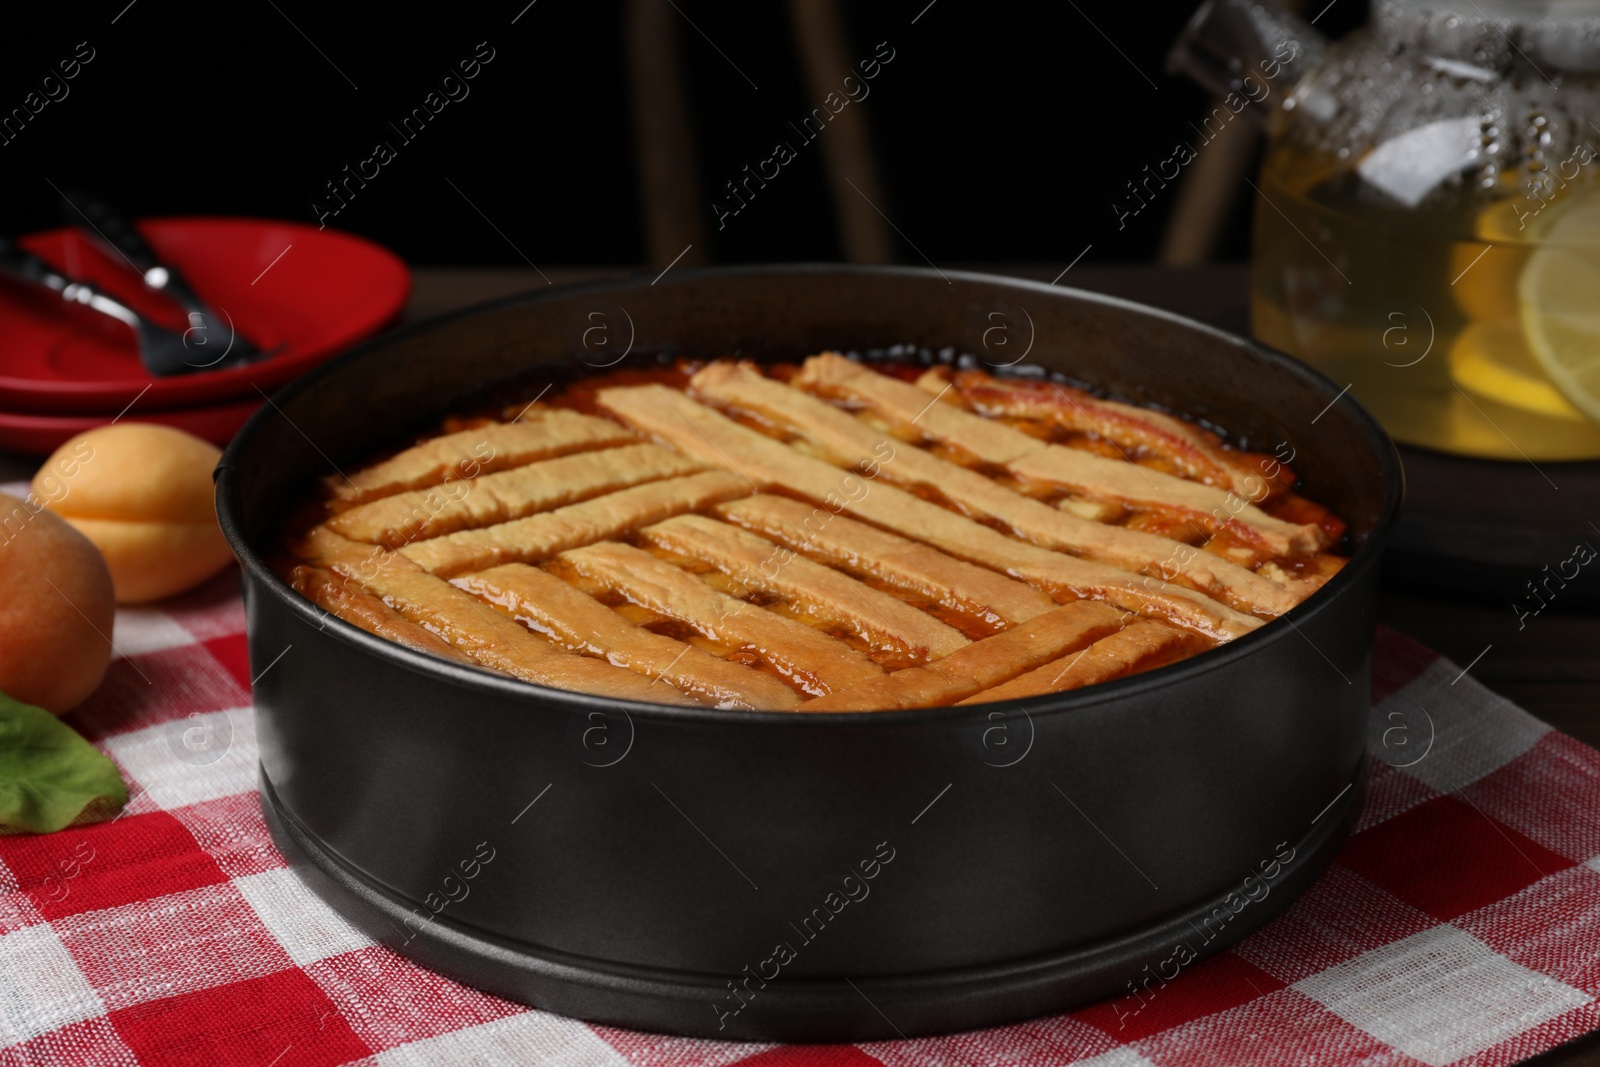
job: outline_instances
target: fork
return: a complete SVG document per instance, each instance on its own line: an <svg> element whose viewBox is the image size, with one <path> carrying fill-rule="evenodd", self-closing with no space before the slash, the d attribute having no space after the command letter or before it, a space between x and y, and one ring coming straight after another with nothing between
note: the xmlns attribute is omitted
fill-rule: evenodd
<svg viewBox="0 0 1600 1067"><path fill-rule="evenodd" d="M225 363L241 362L245 354L234 350L231 336L229 350L218 357L209 358L205 348L208 341L205 317L190 313L190 327L181 334L151 322L134 310L88 283L76 280L62 274L43 260L0 236L0 272L54 293L67 303L81 305L122 322L135 331L141 362L153 377L165 377L217 368Z"/></svg>
<svg viewBox="0 0 1600 1067"><path fill-rule="evenodd" d="M178 268L162 259L138 231L131 219L97 196L79 191L63 196L63 217L118 256L139 274L147 287L175 303L186 313L189 326L183 337L198 334L202 340L190 344L191 353L214 338L228 336L225 351L212 362L197 364L195 369L211 369L224 359L243 361L260 355L259 350L228 321L225 334L217 311L201 299Z"/></svg>

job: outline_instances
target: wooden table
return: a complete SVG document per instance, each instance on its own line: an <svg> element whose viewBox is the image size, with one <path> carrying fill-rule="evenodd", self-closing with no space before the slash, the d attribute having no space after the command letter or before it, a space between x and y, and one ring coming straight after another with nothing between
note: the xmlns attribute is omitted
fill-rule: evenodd
<svg viewBox="0 0 1600 1067"><path fill-rule="evenodd" d="M1470 672L1476 679L1562 731L1600 748L1600 610L1564 610L1558 603L1519 630L1515 616L1507 604L1483 604L1387 588L1380 603L1380 619L1465 666L1481 655ZM1241 266L1172 269L1141 266L1075 267L1061 282L1149 303L1242 332L1246 329L1246 273ZM479 302L545 286L544 278L532 269L488 268L418 268L406 319L415 320ZM1600 1033L1528 1062L1549 1065L1600 1067ZM629 275L630 267L546 269L554 284ZM1060 265L988 266L977 268L1049 282L1060 273ZM0 452L0 482L28 478L37 461Z"/></svg>

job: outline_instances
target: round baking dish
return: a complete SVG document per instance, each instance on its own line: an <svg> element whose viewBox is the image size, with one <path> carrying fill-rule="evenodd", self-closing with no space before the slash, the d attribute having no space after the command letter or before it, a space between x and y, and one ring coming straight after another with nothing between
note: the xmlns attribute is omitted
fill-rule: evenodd
<svg viewBox="0 0 1600 1067"><path fill-rule="evenodd" d="M874 1040L994 1025L1117 995L1144 997L1279 913L1332 859L1359 804L1379 554L1399 510L1402 471L1379 426L1333 383L1282 355L1206 326L1108 296L979 275L909 269L799 266L719 269L537 292L426 322L365 345L286 387L245 426L217 468L219 519L242 563L252 665L265 671L255 688L264 809L277 843L327 901L367 933L426 967L489 991L585 1020L706 1037L800 1041ZM1356 551L1342 572L1293 612L1228 645L1160 670L1075 692L1002 704L855 714L741 713L628 703L544 688L429 657L375 638L302 600L263 563L264 542L285 505L316 476L465 403L486 384L608 368L655 353L793 360L826 348L884 350L900 345L968 352L1007 372L1055 370L1110 393L1203 417L1254 449L1291 448L1310 495L1348 520Z"/></svg>

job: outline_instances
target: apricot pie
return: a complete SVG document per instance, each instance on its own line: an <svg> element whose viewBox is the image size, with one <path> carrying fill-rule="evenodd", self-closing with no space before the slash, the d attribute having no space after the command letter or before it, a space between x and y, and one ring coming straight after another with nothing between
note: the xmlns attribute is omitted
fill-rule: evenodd
<svg viewBox="0 0 1600 1067"><path fill-rule="evenodd" d="M1295 475L1276 457L1243 452L1186 420L1039 379L1001 378L955 367L864 364L828 352L794 367L721 361L579 379L556 398L446 422L441 432L350 473L330 474L286 534L280 572L302 595L355 626L420 651L545 685L640 701L763 710L863 711L997 701L1078 688L1171 663L1247 633L1302 601L1341 566L1342 521L1294 492Z"/></svg>

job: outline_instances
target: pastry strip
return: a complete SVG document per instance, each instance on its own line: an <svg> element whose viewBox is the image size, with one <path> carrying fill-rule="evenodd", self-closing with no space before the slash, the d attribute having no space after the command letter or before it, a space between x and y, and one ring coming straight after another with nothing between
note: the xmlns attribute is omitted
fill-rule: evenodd
<svg viewBox="0 0 1600 1067"><path fill-rule="evenodd" d="M685 624L708 639L764 661L809 695L822 695L884 674L883 669L842 641L804 624L726 595L695 576L640 549L618 543L601 543L563 552L556 564L656 613Z"/></svg>
<svg viewBox="0 0 1600 1067"><path fill-rule="evenodd" d="M339 474L327 475L322 482L333 500L342 504L358 504L400 492L436 486L448 480L464 479L590 448L608 447L628 442L634 437L612 421L560 409L529 409L517 422L497 423L432 438L345 477Z"/></svg>
<svg viewBox="0 0 1600 1067"><path fill-rule="evenodd" d="M719 469L650 483L517 520L408 544L398 550L430 572L446 576L512 562L531 562L547 558L566 549L623 535L639 526L751 493L751 486L743 479Z"/></svg>
<svg viewBox="0 0 1600 1067"><path fill-rule="evenodd" d="M796 604L801 610L833 626L849 630L875 647L891 646L901 658L917 663L945 656L970 643L958 631L894 597L796 554L793 550L727 524L698 515L682 515L640 530L639 539L660 549L712 565L746 587L776 594Z"/></svg>
<svg viewBox="0 0 1600 1067"><path fill-rule="evenodd" d="M972 619L993 631L1024 622L1055 608L1053 600L1033 587L953 557L926 545L891 534L821 507L778 496L763 494L719 505L713 512L728 522L758 533L840 568Z"/></svg>
<svg viewBox="0 0 1600 1067"><path fill-rule="evenodd" d="M1020 477L1053 484L1090 496L1145 508L1174 511L1191 520L1197 527L1214 532L1227 530L1265 555L1276 557L1315 553L1325 545L1325 534L1315 526L1289 523L1261 511L1238 494L1178 478L1128 462L1106 458L1076 449L1051 444L1047 449L1009 463L1007 469Z"/></svg>
<svg viewBox="0 0 1600 1067"><path fill-rule="evenodd" d="M1139 507L1174 510L1194 520L1198 531L1227 529L1272 556L1314 552L1324 545L1325 535L1315 526L1288 523L1270 516L1235 494L1134 464L1044 442L1008 425L976 415L947 403L932 402L926 391L831 353L808 359L793 379L794 384L825 396L840 396L866 403L881 416L921 431L927 437L954 447L982 462L999 464L1018 475L1056 484L1090 497Z"/></svg>
<svg viewBox="0 0 1600 1067"><path fill-rule="evenodd" d="M704 650L638 626L558 577L525 564L511 564L454 577L451 583L496 606L547 636L569 651L595 656L653 679L659 679L716 707L761 710L794 710L801 699L779 679L743 665L722 660Z"/></svg>
<svg viewBox="0 0 1600 1067"><path fill-rule="evenodd" d="M573 454L428 489L407 491L355 506L329 519L327 525L345 538L397 548L412 541L442 536L459 530L493 525L651 481L701 471L704 465L655 445L644 443Z"/></svg>
<svg viewBox="0 0 1600 1067"><path fill-rule="evenodd" d="M423 627L410 621L382 600L350 580L321 567L297 565L291 569L290 583L297 592L328 612L374 635L415 650L466 664L477 665L475 661Z"/></svg>
<svg viewBox="0 0 1600 1067"><path fill-rule="evenodd" d="M671 704L694 704L690 698L666 684L656 684L636 673L597 660L565 653L465 592L425 572L401 555L343 538L322 526L311 530L300 544L301 556L357 582L415 624L423 626L485 667L542 685L624 699Z"/></svg>
<svg viewBox="0 0 1600 1067"><path fill-rule="evenodd" d="M1193 636L1155 622L1142 621L1131 624L1122 630L1098 640L1080 652L1074 653L963 700L960 704L975 704L1022 698L1075 689L1116 679L1169 662L1196 650Z"/></svg>
<svg viewBox="0 0 1600 1067"><path fill-rule="evenodd" d="M1074 431L1095 433L1126 449L1146 451L1169 462L1191 480L1231 490L1255 502L1292 487L1294 477L1279 463L1271 478L1248 462L1241 453L1224 450L1214 435L1173 416L1128 404L1101 399L1081 390L1048 382L1001 378L978 371L959 371L949 376L931 370L916 381L918 386L931 394L939 394L953 381L956 393L984 415L1049 421Z"/></svg>
<svg viewBox="0 0 1600 1067"><path fill-rule="evenodd" d="M803 436L837 463L880 470L891 482L933 488L964 509L1002 522L1023 540L1137 573L1151 573L1170 581L1181 575L1184 582L1239 610L1275 616L1294 606L1300 599L1279 584L1220 557L1158 535L1102 524L1065 512L1007 488L984 475L917 448L887 443L881 432L824 401L766 377L745 365L725 362L708 365L691 379L691 388L716 402L754 412Z"/></svg>
<svg viewBox="0 0 1600 1067"><path fill-rule="evenodd" d="M1079 602L1057 608L1015 628L971 644L945 658L923 666L900 671L803 704L800 711L871 711L948 705L1005 682L1118 630L1125 615L1106 605L1092 602Z"/></svg>
<svg viewBox="0 0 1600 1067"><path fill-rule="evenodd" d="M1056 596L1104 599L1130 610L1157 614L1212 637L1229 640L1257 627L1261 622L1186 588L1062 554L1016 540L880 481L830 466L728 418L682 394L653 385L600 390L596 402L627 423L711 463L725 466L765 488L780 487L832 508L849 509L853 515L930 544L950 554L1021 579Z"/></svg>

